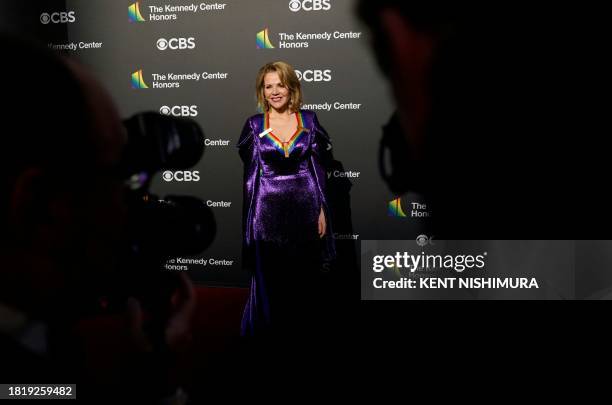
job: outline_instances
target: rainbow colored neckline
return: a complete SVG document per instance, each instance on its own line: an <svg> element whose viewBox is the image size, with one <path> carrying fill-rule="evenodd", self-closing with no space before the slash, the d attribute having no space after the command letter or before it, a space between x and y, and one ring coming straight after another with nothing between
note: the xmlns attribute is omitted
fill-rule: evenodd
<svg viewBox="0 0 612 405"><path fill-rule="evenodd" d="M303 136L301 135L305 132L304 121L301 111L295 113L298 124L298 126L295 132L290 139L286 142L282 142L279 138L274 135L272 131L268 132L265 136L273 145L276 149L283 153L287 159L293 150L298 140ZM269 116L266 111L264 114L264 130L269 129Z"/></svg>

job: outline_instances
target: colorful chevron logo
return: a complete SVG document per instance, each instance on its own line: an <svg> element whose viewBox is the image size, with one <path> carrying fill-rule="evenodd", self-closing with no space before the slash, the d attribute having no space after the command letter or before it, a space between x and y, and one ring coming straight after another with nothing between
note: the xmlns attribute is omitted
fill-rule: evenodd
<svg viewBox="0 0 612 405"><path fill-rule="evenodd" d="M146 21L142 15L140 11L139 2L136 2L129 6L128 11L128 15L130 23L131 22L142 22Z"/></svg>
<svg viewBox="0 0 612 405"><path fill-rule="evenodd" d="M142 70L141 68L140 70L133 72L131 76L131 80L132 88L137 89L145 89L149 88L146 84L143 79L143 75Z"/></svg>
<svg viewBox="0 0 612 405"><path fill-rule="evenodd" d="M257 33L256 37L256 41L257 49L271 49L275 48L272 44L269 39L269 30L270 29L266 28L265 29Z"/></svg>
<svg viewBox="0 0 612 405"><path fill-rule="evenodd" d="M406 215L403 210L401 205L401 201L399 197L388 203L388 214L389 216L398 217L406 217Z"/></svg>

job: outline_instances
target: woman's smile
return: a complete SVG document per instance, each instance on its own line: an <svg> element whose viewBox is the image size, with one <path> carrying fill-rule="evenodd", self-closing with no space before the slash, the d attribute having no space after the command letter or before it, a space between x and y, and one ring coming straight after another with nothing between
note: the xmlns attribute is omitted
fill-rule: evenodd
<svg viewBox="0 0 612 405"><path fill-rule="evenodd" d="M281 103L284 99L285 97L281 95L276 95L278 96L271 96L270 99L271 102L276 104Z"/></svg>

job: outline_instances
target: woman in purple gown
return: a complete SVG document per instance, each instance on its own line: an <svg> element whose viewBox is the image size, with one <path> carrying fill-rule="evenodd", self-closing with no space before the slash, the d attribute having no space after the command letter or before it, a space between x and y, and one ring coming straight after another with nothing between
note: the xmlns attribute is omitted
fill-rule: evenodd
<svg viewBox="0 0 612 405"><path fill-rule="evenodd" d="M252 273L249 296L242 319L242 335L251 335L288 330L316 320L309 318L309 309L316 299L317 275L335 255L335 246L331 235L329 211L326 194L326 172L323 162L323 155L330 144L329 136L320 125L314 112L300 109L302 97L299 81L292 67L284 62L268 63L260 69L256 83L258 105L264 111L247 119L237 144L244 168L243 221L243 265Z"/></svg>

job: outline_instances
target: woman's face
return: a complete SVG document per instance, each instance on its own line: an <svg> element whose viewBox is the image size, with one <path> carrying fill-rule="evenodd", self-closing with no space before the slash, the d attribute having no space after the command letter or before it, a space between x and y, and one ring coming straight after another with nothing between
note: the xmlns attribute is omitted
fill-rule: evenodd
<svg viewBox="0 0 612 405"><path fill-rule="evenodd" d="M264 77L264 97L270 107L276 110L283 111L288 106L289 100L289 89L285 85L281 83L279 76L276 72L269 72Z"/></svg>

